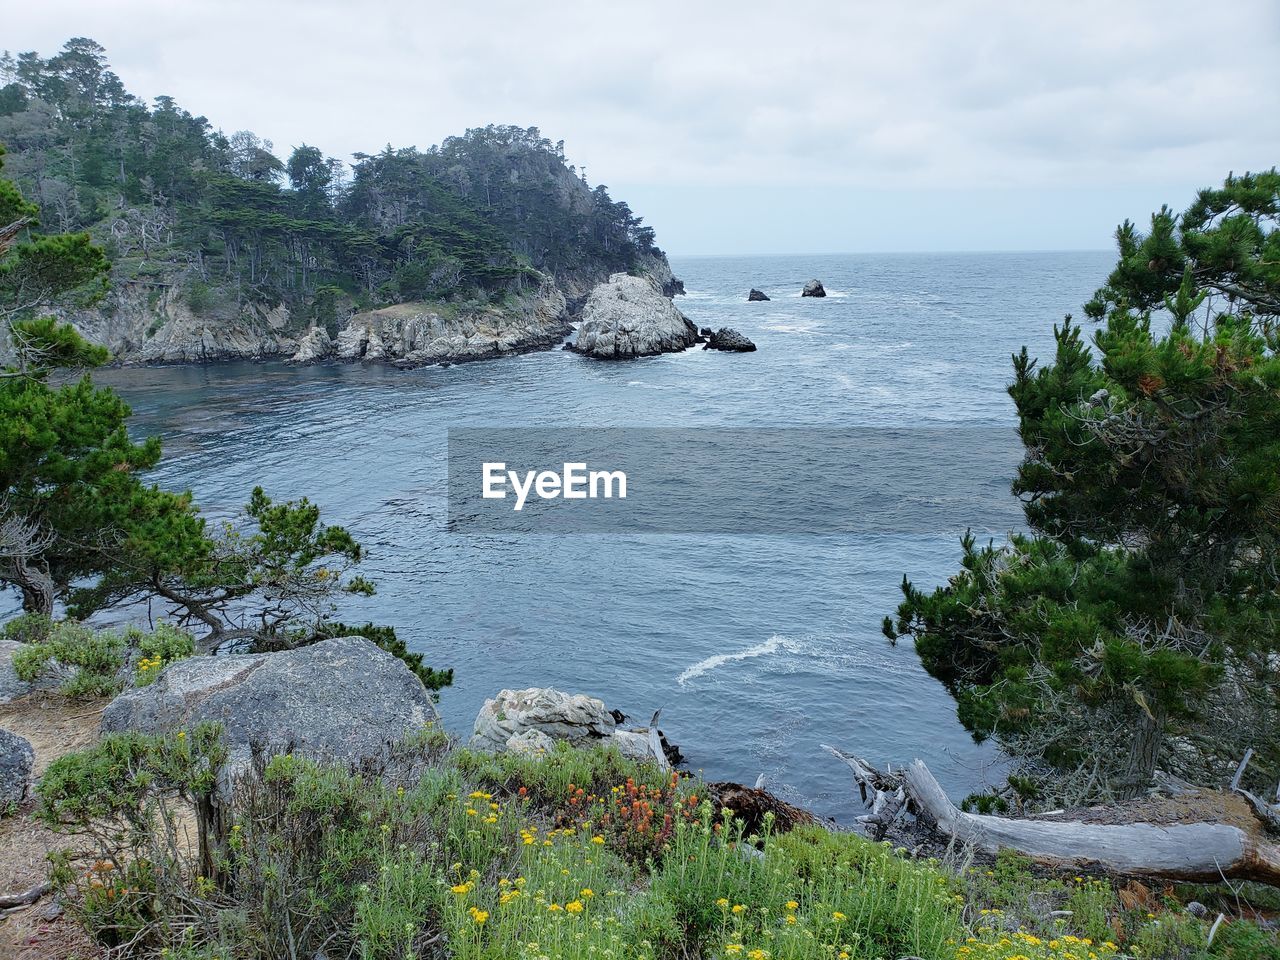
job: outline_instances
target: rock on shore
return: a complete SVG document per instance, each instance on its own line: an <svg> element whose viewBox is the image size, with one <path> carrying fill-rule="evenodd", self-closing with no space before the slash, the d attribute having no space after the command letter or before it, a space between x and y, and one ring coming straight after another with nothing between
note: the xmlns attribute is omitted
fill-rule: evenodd
<svg viewBox="0 0 1280 960"><path fill-rule="evenodd" d="M809 297L822 298L827 296L824 286L819 280L813 279L806 283L802 292L802 297Z"/></svg>
<svg viewBox="0 0 1280 960"><path fill-rule="evenodd" d="M487 700L477 716L469 746L473 749L495 752L544 752L553 748L556 741L563 741L575 746L615 745L623 755L642 760L654 758L647 729L622 729L613 715L601 700L579 694L569 694L550 688L529 688L522 690L503 690L495 698Z"/></svg>
<svg viewBox="0 0 1280 960"><path fill-rule="evenodd" d="M26 797L30 786L35 756L31 743L24 738L0 728L0 817L11 807L21 804Z"/></svg>
<svg viewBox="0 0 1280 960"><path fill-rule="evenodd" d="M697 328L674 305L653 279L615 272L608 280L593 289L584 306L576 337L571 349L582 354L602 359L627 359L683 350L697 342Z"/></svg>
<svg viewBox="0 0 1280 960"><path fill-rule="evenodd" d="M253 749L290 750L320 759L352 761L381 755L393 741L440 719L428 691L403 662L363 637L339 637L279 653L194 657L169 665L151 685L126 691L109 704L100 722L103 733L133 731L156 733L184 729L203 722L222 723L229 753L222 789L251 762Z"/></svg>

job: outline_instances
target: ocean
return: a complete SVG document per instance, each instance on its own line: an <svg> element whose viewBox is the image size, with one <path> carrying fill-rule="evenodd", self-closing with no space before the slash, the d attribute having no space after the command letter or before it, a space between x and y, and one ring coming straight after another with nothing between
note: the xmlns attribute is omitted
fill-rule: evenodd
<svg viewBox="0 0 1280 960"><path fill-rule="evenodd" d="M671 258L688 291L676 303L698 326L736 328L758 344L756 353L730 354L699 350L623 363L600 362L557 350L471 364L410 370L342 365L232 364L105 371L97 378L118 388L134 407L134 432L163 435L167 454L154 480L191 491L211 515L231 514L257 484L279 499L306 496L322 506L326 520L346 524L369 551L362 571L378 584L378 596L349 605L345 617L391 624L430 664L457 670L439 705L450 731L466 736L483 700L503 688L546 686L598 696L642 723L659 707L668 736L705 777L753 783L761 772L781 795L843 822L859 813L846 770L820 747L830 743L884 765L922 757L956 798L999 776L1000 759L992 744L975 744L956 720L953 699L920 666L910 644L889 645L879 623L896 608L903 574L924 588L943 583L957 568L964 517L926 528L896 525L832 533L581 532L553 535L505 531L457 533L447 528L446 432L452 427L845 427L895 431L910 444L912 430L953 431L959 445L970 430L1013 431L1010 356L1025 344L1036 357L1051 356L1053 325L1079 308L1110 269L1112 254L1079 252ZM993 497L1007 497L1008 462L989 466ZM825 300L798 296L810 277L826 284ZM788 475L758 477L761 490L790 483ZM751 286L766 291L771 302L746 303Z"/></svg>

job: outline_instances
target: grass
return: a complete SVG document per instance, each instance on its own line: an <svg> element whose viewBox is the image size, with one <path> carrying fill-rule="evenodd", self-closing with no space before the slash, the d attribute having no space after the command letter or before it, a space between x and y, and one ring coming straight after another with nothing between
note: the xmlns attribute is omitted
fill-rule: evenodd
<svg viewBox="0 0 1280 960"><path fill-rule="evenodd" d="M212 745L194 732L179 745L174 737L106 739L96 748L109 763L81 753L54 764L43 804L46 820L74 836L57 872L64 901L93 937L125 956L232 960L294 956L484 960L899 960L1062 960L1278 958L1274 936L1243 919L1223 925L1209 949L1207 924L1191 916L1165 892L1140 895L1095 878L1037 876L1017 857L1003 857L989 867L960 870L849 834L810 826L779 836L744 837L741 823L713 808L698 784L626 760L613 750L558 749L542 757L492 756L452 749L433 731L402 744L378 769L329 767L287 755L265 761L213 820L217 829L206 860L180 842L171 809L185 770L201 771L202 783L184 787L189 796L208 796L209 776L192 741Z"/></svg>

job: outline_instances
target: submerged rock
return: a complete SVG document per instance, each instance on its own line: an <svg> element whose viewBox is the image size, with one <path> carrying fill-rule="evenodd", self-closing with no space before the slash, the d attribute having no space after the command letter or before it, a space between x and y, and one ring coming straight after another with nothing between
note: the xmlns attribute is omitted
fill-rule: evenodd
<svg viewBox="0 0 1280 960"><path fill-rule="evenodd" d="M24 738L0 728L0 815L4 815L11 807L23 803L29 790L34 762L34 751L30 742Z"/></svg>
<svg viewBox="0 0 1280 960"><path fill-rule="evenodd" d="M815 297L820 298L828 296L822 284L819 280L814 279L806 283L802 292L802 297Z"/></svg>
<svg viewBox="0 0 1280 960"><path fill-rule="evenodd" d="M752 288L749 293L747 300L750 302L754 302L769 301L771 298L761 291L755 288Z"/></svg>
<svg viewBox="0 0 1280 960"><path fill-rule="evenodd" d="M583 308L581 321L572 349L583 354L602 359L624 359L681 351L697 342L698 330L674 305L652 279L615 272L608 281L594 287Z"/></svg>
<svg viewBox="0 0 1280 960"><path fill-rule="evenodd" d="M725 327L710 336L705 349L712 349L730 352L751 352L757 349L756 345L748 338L734 329Z"/></svg>
<svg viewBox="0 0 1280 960"><path fill-rule="evenodd" d="M234 776L250 765L254 749L295 751L322 760L354 761L383 755L390 744L440 718L428 691L403 662L361 636L333 638L293 650L274 653L192 657L169 665L151 685L123 692L106 708L101 721L102 732L138 731L156 733L188 728L203 722L222 723L229 754L221 785L224 794Z"/></svg>
<svg viewBox="0 0 1280 960"><path fill-rule="evenodd" d="M640 760L653 759L648 728L620 729L614 715L601 700L580 694L569 694L550 688L530 688L522 690L503 690L495 698L487 700L477 715L469 747L490 752L539 753L551 749L556 741L563 741L575 746L614 745L626 756ZM662 741L665 753L679 753Z"/></svg>

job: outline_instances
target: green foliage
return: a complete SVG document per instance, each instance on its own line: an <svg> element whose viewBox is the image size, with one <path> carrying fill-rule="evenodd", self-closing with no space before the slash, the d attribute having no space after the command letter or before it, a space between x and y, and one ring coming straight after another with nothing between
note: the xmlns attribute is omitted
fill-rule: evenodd
<svg viewBox="0 0 1280 960"><path fill-rule="evenodd" d="M1280 175L1274 172L1229 179L1221 190L1204 191L1186 213L1157 212L1145 237L1127 223L1117 232L1120 262L1085 311L1102 324L1089 345L1070 317L1057 329L1054 362L1041 366L1024 350L1014 358L1013 396L1026 455L1013 484L1033 533L981 548L966 535L960 574L928 596L904 581L904 602L884 629L891 639L911 634L923 663L957 697L960 719L979 737L997 735L1040 781L1048 800L1079 801L1142 790L1157 765L1193 779L1216 780L1247 745L1262 747L1265 765L1280 765L1280 745L1262 732L1275 724L1278 692L1272 660L1280 648L1278 566L1280 546L1280 359L1276 354ZM1195 749L1171 750L1171 736L1182 738Z"/></svg>
<svg viewBox="0 0 1280 960"><path fill-rule="evenodd" d="M592 188L566 164L562 144L553 145L534 128L492 126L468 131L426 151L388 147L378 154L357 154L353 170L308 144L299 145L282 164L270 142L244 130L226 136L164 96L149 106L129 94L109 67L103 47L78 37L49 59L25 52L12 62L13 82L0 91L0 139L10 145L18 179L45 207L39 212L0 192L0 225L37 215L62 232L86 231L112 243L117 281L158 269L161 280L186 287L189 303L198 314L210 306L204 290L217 286L231 303L287 304L295 317L323 314L324 289L360 296L367 305L417 298L467 298L516 292L545 273L591 278L633 268L656 253L652 231L601 186Z"/></svg>
<svg viewBox="0 0 1280 960"><path fill-rule="evenodd" d="M78 623L63 621L54 626L45 640L27 645L15 653L13 662L18 678L28 683L34 681L50 668L71 673L61 683L61 691L68 696L88 697L113 695L123 687L123 681L120 675L126 661L127 647L123 637L111 631L97 631Z"/></svg>
<svg viewBox="0 0 1280 960"><path fill-rule="evenodd" d="M119 692L130 680L129 667L134 664L134 683L148 685L167 664L192 654L195 648L192 636L163 622L149 633L132 626L122 632L95 629L73 621L53 622L39 615L27 615L5 626L5 637L22 640L24 646L14 654L14 669L21 681L32 682L47 674L60 681L60 690L64 695L76 697L109 696Z"/></svg>
<svg viewBox="0 0 1280 960"><path fill-rule="evenodd" d="M198 757L218 744L215 736L184 754L180 738L115 738L55 766L40 793L47 822L104 844L79 852L89 870L73 871L74 852L63 855L60 873L65 901L91 934L107 944L134 940L123 956L274 958L295 953L390 958L435 955L471 960L523 957L754 960L862 960L910 956L933 960L1116 960L1120 957L1242 958L1247 948L1266 958L1274 940L1243 919L1220 928L1212 953L1158 953L1164 944L1205 943L1208 925L1168 907L1125 909L1111 885L1094 879L1037 877L1027 860L1003 854L993 866L957 873L861 837L809 826L781 836L747 837L732 815L717 816L697 780L677 784L681 802L693 800L692 814L673 824L661 858L629 857L624 836L602 827L609 800L640 784L663 790L670 781L656 768L623 760L615 751L559 749L542 758L441 752L438 731L425 731L397 746L383 763L352 769L285 754L262 759L213 817L212 873L170 840L170 823L148 804L178 788L198 797L215 782Z"/></svg>
<svg viewBox="0 0 1280 960"><path fill-rule="evenodd" d="M166 666L194 654L196 649L195 641L189 633L161 621L151 633L145 633L133 627L127 629L125 635L131 646L136 648L138 654L134 682L136 686L148 686L157 678Z"/></svg>

